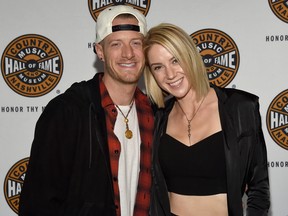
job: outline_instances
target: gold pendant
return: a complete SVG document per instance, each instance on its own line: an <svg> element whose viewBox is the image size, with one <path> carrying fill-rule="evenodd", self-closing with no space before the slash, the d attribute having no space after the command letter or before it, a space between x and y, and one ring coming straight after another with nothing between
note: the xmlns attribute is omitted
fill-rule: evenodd
<svg viewBox="0 0 288 216"><path fill-rule="evenodd" d="M131 139L133 135L132 131L128 129L125 131L125 135L127 139Z"/></svg>

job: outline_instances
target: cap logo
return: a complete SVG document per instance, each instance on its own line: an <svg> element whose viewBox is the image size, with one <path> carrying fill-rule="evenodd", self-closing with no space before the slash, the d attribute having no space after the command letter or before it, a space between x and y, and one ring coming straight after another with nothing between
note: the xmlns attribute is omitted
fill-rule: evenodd
<svg viewBox="0 0 288 216"><path fill-rule="evenodd" d="M140 27L136 25L125 24L123 25L118 25L112 26L112 32L115 32L124 30L128 30L140 32Z"/></svg>

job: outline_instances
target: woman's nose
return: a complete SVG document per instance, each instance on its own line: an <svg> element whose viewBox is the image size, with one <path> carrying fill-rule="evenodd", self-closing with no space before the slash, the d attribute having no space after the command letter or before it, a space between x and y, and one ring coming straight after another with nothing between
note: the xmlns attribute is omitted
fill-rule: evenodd
<svg viewBox="0 0 288 216"><path fill-rule="evenodd" d="M166 69L166 74L169 79L170 79L174 78L176 73L175 72L173 69L174 68L168 67Z"/></svg>

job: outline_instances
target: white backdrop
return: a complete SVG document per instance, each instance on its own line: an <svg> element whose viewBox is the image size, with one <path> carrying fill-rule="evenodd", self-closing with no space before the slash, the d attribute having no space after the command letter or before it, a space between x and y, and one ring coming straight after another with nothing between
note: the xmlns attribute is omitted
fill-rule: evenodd
<svg viewBox="0 0 288 216"><path fill-rule="evenodd" d="M96 72L102 70L97 67L96 58L92 48L95 37L95 21L89 8L95 12L96 16L98 7L121 1L102 0L74 1L64 0L60 1L54 0L47 1L35 0L18 1L14 0L0 0L0 44L1 64L0 87L0 209L0 215L12 216L17 214L19 197L32 142L35 124L46 104L53 98L67 89L73 82L90 79ZM260 97L260 101L263 129L267 145L271 191L271 216L287 216L288 183L288 95L287 74L288 22L288 8L283 1L275 0L244 0L240 1L232 0L191 0L174 1L176 0L126 1L136 5L146 13L149 28L161 22L170 22L180 26L190 34L205 29L216 29L228 35L236 44L239 54L236 59L239 64L235 77L227 86L252 92ZM36 90L39 94L54 81L55 87L39 96L34 96L27 86L31 86L29 82L38 81L31 78L26 83L16 82L18 76L21 80L21 75L32 76L35 70L50 77L46 83L39 84ZM19 60L19 54L24 46L26 41L17 43L17 38L22 39L26 36L38 35L37 43L33 44L35 53L30 53L26 50L22 50L26 56ZM52 53L45 62L46 66L42 68L28 68L42 59L40 53L41 49ZM55 84L55 78L60 82ZM25 62L26 68L22 69Z"/></svg>

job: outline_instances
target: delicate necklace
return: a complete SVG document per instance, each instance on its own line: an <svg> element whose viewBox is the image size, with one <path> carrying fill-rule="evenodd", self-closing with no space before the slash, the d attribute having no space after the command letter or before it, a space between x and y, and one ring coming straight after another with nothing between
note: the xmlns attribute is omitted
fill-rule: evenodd
<svg viewBox="0 0 288 216"><path fill-rule="evenodd" d="M184 114L188 123L188 128L187 132L188 132L189 143L191 146L191 139L190 141L191 135L191 122L194 118L199 110L205 98L204 96L201 102L196 110L192 116L191 119L188 119L187 115L186 114L182 108L179 102L178 103L179 106L181 110Z"/></svg>
<svg viewBox="0 0 288 216"><path fill-rule="evenodd" d="M124 114L121 109L120 109L118 105L115 105L116 107L120 112L124 118L124 122L126 125L125 137L128 139L131 139L133 135L132 131L129 128L128 124L129 120L128 121L128 116L131 110L134 103L134 100L133 100L130 105L129 109L126 115L126 117Z"/></svg>

